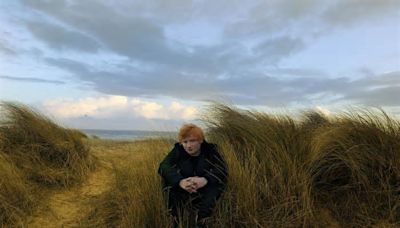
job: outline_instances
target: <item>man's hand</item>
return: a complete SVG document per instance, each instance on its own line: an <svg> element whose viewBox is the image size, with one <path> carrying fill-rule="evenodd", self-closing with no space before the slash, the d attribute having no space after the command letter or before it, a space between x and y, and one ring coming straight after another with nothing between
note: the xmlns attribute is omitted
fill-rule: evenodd
<svg viewBox="0 0 400 228"><path fill-rule="evenodd" d="M191 177L191 180L194 184L196 188L196 190L201 188L205 186L208 182L206 178L202 177L200 177L194 176L196 177Z"/></svg>
<svg viewBox="0 0 400 228"><path fill-rule="evenodd" d="M192 180L193 177L190 177L183 179L179 182L179 186L186 191L190 193L192 193L197 192L197 188L195 184Z"/></svg>
<svg viewBox="0 0 400 228"><path fill-rule="evenodd" d="M196 177L190 177L183 179L179 182L179 186L183 189L190 193L194 193L198 191L197 190L205 186L208 182L206 178L202 177L194 176Z"/></svg>

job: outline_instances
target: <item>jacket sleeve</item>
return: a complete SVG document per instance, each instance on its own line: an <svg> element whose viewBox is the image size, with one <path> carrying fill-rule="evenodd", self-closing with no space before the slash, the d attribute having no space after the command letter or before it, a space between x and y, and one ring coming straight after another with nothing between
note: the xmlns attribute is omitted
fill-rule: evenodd
<svg viewBox="0 0 400 228"><path fill-rule="evenodd" d="M167 155L160 164L159 167L158 172L161 176L166 182L167 186L171 186L173 187L179 184L180 180L184 179L184 178L178 171L177 164L177 160L179 151L175 146Z"/></svg>
<svg viewBox="0 0 400 228"><path fill-rule="evenodd" d="M223 158L218 151L216 145L213 145L213 149L210 151L211 155L210 154L210 159L207 159L206 162L209 162L211 166L210 170L206 171L206 173L204 176L208 181L209 184L215 184L226 185L227 180L228 176L228 171L226 163Z"/></svg>

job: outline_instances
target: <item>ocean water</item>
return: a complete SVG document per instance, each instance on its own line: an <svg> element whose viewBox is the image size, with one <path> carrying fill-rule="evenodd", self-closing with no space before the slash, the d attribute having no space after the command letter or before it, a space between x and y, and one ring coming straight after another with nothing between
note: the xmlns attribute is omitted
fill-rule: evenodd
<svg viewBox="0 0 400 228"><path fill-rule="evenodd" d="M111 130L89 129L79 129L83 132L90 137L97 137L101 139L120 140L135 140L151 138L165 137L168 138L175 138L177 134L177 132L172 132L150 131L128 130Z"/></svg>

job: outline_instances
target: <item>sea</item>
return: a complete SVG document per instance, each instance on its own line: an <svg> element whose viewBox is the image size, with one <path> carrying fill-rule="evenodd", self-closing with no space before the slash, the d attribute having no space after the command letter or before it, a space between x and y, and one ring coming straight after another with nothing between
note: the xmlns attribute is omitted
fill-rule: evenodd
<svg viewBox="0 0 400 228"><path fill-rule="evenodd" d="M130 130L113 130L93 129L78 129L81 131L91 138L97 138L111 140L119 140L123 141L128 140L137 140L153 138L172 138L172 139L176 138L177 132L156 131L152 131Z"/></svg>

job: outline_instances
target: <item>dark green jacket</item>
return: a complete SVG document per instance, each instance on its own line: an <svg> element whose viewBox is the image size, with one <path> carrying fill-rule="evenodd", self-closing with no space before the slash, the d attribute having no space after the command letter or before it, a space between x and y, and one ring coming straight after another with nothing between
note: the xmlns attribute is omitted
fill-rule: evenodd
<svg viewBox="0 0 400 228"><path fill-rule="evenodd" d="M163 178L164 182L164 185L173 187L179 184L182 179L193 176L205 177L210 185L218 185L225 186L227 181L227 170L226 163L218 152L216 144L211 144L204 141L201 145L201 152L197 159L186 152L181 144L177 143L160 164L158 172Z"/></svg>

